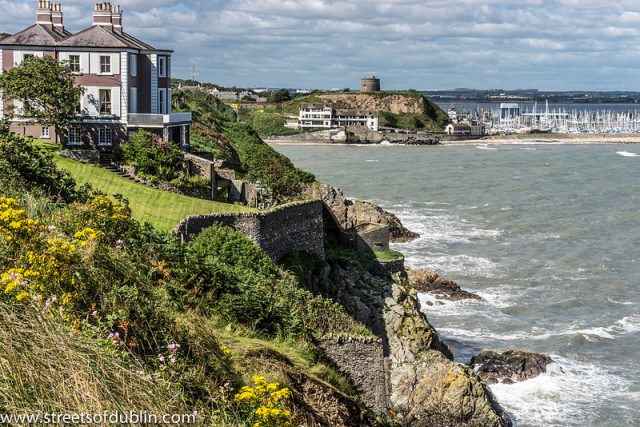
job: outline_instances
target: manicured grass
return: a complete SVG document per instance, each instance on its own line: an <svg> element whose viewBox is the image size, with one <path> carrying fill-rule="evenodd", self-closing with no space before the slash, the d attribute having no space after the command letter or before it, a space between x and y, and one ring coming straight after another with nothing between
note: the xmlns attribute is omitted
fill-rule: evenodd
<svg viewBox="0 0 640 427"><path fill-rule="evenodd" d="M388 250L390 251L375 251L374 253L377 259L383 261L388 261L400 259L404 257L405 256L401 253L396 251Z"/></svg>
<svg viewBox="0 0 640 427"><path fill-rule="evenodd" d="M58 166L70 172L79 185L89 183L95 188L109 195L120 194L129 200L133 215L137 219L143 222L149 222L156 228L167 231L171 230L183 219L188 215L225 212L250 212L258 210L238 205L204 200L185 196L156 189L125 179L97 165L85 164L58 156L56 147L49 144L43 144L42 146L53 153Z"/></svg>

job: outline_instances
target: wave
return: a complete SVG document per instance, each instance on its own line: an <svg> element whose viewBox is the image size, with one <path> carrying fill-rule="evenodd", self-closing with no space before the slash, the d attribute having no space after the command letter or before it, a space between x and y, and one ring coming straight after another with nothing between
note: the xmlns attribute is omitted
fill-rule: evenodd
<svg viewBox="0 0 640 427"><path fill-rule="evenodd" d="M490 147L487 145L477 145L474 147L478 149L489 150L497 150L499 149L494 147Z"/></svg>
<svg viewBox="0 0 640 427"><path fill-rule="evenodd" d="M366 162L370 162L372 163L379 162L379 160L373 159L367 159Z"/></svg>
<svg viewBox="0 0 640 427"><path fill-rule="evenodd" d="M505 384L495 384L489 387L508 412L515 413L516 423L522 423L528 426L571 425L581 426L592 425L592 417L604 400L615 401L619 396L628 394L631 382L601 367L551 354L551 358L557 363L547 366L547 372L533 379L509 385Z"/></svg>
<svg viewBox="0 0 640 427"><path fill-rule="evenodd" d="M491 260L481 257L466 255L432 254L424 255L423 252L416 254L409 251L403 250L406 256L405 259L408 265L415 268L421 268L445 273L447 275L454 275L477 276L491 278L496 277L497 272L499 265Z"/></svg>
<svg viewBox="0 0 640 427"><path fill-rule="evenodd" d="M617 154L626 157L640 157L640 154L635 153L631 152L623 151L619 151L615 153Z"/></svg>

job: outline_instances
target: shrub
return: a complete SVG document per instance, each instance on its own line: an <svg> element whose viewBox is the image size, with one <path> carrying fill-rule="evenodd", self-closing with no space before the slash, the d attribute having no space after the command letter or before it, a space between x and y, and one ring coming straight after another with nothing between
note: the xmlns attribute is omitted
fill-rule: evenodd
<svg viewBox="0 0 640 427"><path fill-rule="evenodd" d="M156 177L161 180L166 181L170 181L178 176L179 171L182 169L182 165L184 154L179 147L174 143L156 139L152 134L145 130L140 130L133 135L129 141L121 145L121 155L124 162L135 167L137 172Z"/></svg>

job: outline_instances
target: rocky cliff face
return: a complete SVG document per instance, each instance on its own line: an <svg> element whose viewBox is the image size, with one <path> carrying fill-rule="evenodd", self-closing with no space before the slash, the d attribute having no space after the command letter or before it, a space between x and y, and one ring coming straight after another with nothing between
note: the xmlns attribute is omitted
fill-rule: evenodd
<svg viewBox="0 0 640 427"><path fill-rule="evenodd" d="M331 211L337 224L344 230L350 229L362 224L370 223L386 225L389 225L390 240L393 242L404 242L412 240L419 237L419 234L406 229L395 215L385 211L377 205L363 201L355 201L345 198L341 189L327 185L322 185L320 189L321 197L325 204Z"/></svg>
<svg viewBox="0 0 640 427"><path fill-rule="evenodd" d="M376 94L344 93L339 93L335 94L322 94L317 96L323 101L331 104L338 108L369 110L379 112L389 112L395 114L403 113L418 114L425 114L427 106L425 98L420 95L384 93Z"/></svg>
<svg viewBox="0 0 640 427"><path fill-rule="evenodd" d="M385 386L389 410L402 425L413 426L510 426L511 422L486 385L470 368L453 362L451 353L420 309L416 291L402 274L397 274L390 280L357 270L346 261L333 260L314 271L309 271L303 280L308 287L342 303L353 316L368 327L382 340L386 380Z"/></svg>

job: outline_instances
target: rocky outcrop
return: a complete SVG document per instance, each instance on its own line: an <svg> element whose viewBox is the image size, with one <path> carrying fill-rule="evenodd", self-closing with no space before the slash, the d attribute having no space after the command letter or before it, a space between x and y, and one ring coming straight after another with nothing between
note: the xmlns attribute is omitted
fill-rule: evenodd
<svg viewBox="0 0 640 427"><path fill-rule="evenodd" d="M479 301L485 301L478 295L461 289L459 285L453 281L444 279L435 272L421 269L416 269L406 268L408 279L412 286L420 292L428 293L434 296L438 299L453 301L467 300L468 299Z"/></svg>
<svg viewBox="0 0 640 427"><path fill-rule="evenodd" d="M356 109L367 110L378 112L387 112L397 114L403 113L416 114L424 114L427 110L428 106L428 102L421 94L395 93L383 94L337 93L331 94L321 94L316 96L320 101L331 104L336 108Z"/></svg>
<svg viewBox="0 0 640 427"><path fill-rule="evenodd" d="M382 340L389 411L402 426L510 426L511 422L486 385L471 369L454 362L450 350L440 339L436 331L421 311L416 291L401 274L396 274L391 280L358 270L344 260L332 260L328 265L316 266L317 271L308 271L303 279L307 287L334 299L342 304L357 320L365 325Z"/></svg>
<svg viewBox="0 0 640 427"><path fill-rule="evenodd" d="M393 242L404 242L412 240L419 237L419 234L413 232L405 228L397 217L374 204L363 201L355 201L346 199L341 189L323 184L320 189L321 197L327 207L328 207L337 223L344 230L352 229L362 224L380 224L389 226L390 240Z"/></svg>
<svg viewBox="0 0 640 427"><path fill-rule="evenodd" d="M508 350L502 353L498 353L493 351L483 351L479 355L472 357L470 365L474 370L487 384L504 383L508 384L533 378L545 372L548 365L554 361L546 355L521 351Z"/></svg>

